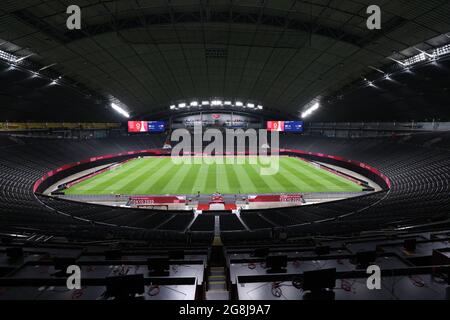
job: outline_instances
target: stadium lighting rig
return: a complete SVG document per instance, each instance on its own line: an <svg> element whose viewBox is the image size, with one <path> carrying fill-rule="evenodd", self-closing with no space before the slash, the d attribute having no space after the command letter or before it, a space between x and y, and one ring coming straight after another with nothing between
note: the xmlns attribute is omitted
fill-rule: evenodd
<svg viewBox="0 0 450 320"><path fill-rule="evenodd" d="M193 100L189 102L180 102L177 104L173 104L169 106L169 109L173 111L178 110L182 110L192 108L213 107L231 107L247 109L256 110L263 110L264 108L262 104L257 104L253 102L248 102L244 103L244 102L240 100L236 100L232 101L232 100L213 99L211 100L203 100L201 101Z"/></svg>
<svg viewBox="0 0 450 320"><path fill-rule="evenodd" d="M363 87L378 88L375 82L382 81L395 81L393 77L397 74L405 72L413 74L413 69L416 65L423 64L429 64L436 63L437 61L450 55L450 43L442 46L438 47L425 51L416 47L410 47L420 53L403 60L396 59L392 57L387 57L387 59L393 61L401 68L388 71L384 71L380 69L373 66L367 66L371 69L382 74L382 76L376 79L369 80L363 77L363 81L358 83L356 86L359 88ZM445 36L450 39L450 36L446 34Z"/></svg>
<svg viewBox="0 0 450 320"><path fill-rule="evenodd" d="M129 113L124 110L124 109L120 107L115 103L111 103L111 108L113 109L120 114L127 118L131 118L130 117Z"/></svg>
<svg viewBox="0 0 450 320"><path fill-rule="evenodd" d="M0 50L0 59L2 59L10 63L16 63L20 61L22 61L19 57L9 53L2 50Z"/></svg>
<svg viewBox="0 0 450 320"><path fill-rule="evenodd" d="M433 61L443 56L450 54L450 44L449 44L433 49L430 53L415 47L413 48L421 53L406 59L402 61L391 59L399 64L404 67L407 67L415 65L422 62L429 61Z"/></svg>
<svg viewBox="0 0 450 320"><path fill-rule="evenodd" d="M308 117L320 108L320 104L318 102L316 103L310 107L305 111L302 114L302 118L304 119Z"/></svg>
<svg viewBox="0 0 450 320"><path fill-rule="evenodd" d="M25 56L23 56L21 57L5 51L1 50L0 51L0 60L3 60L10 64L10 67L14 67L23 64L24 61L34 55L34 53L31 53Z"/></svg>
<svg viewBox="0 0 450 320"><path fill-rule="evenodd" d="M50 87L57 85L63 86L74 89L74 87L71 83L64 80L62 76L58 76L55 72L42 72L49 69L58 64L54 63L42 67L30 61L25 61L29 58L35 55L35 53L31 53L27 55L21 57L3 50L0 50L0 61L2 60L10 66L5 70L7 71L15 70L24 71L30 73L29 79L34 79L39 78L44 79L49 81L47 86Z"/></svg>

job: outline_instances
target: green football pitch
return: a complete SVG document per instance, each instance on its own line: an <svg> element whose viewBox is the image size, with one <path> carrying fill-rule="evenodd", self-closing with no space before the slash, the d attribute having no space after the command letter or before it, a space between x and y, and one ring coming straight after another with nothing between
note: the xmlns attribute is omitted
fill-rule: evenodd
<svg viewBox="0 0 450 320"><path fill-rule="evenodd" d="M175 195L196 194L213 194L217 192L224 194L261 194L307 192L357 192L362 191L362 187L351 181L317 167L298 158L284 157L279 157L279 171L273 175L261 175L259 165L248 164L248 158L245 164L200 164L175 164L170 157L136 158L124 164L115 169L107 171L77 184L66 190L66 194L73 195L108 195L112 194L135 195L160 195L171 194ZM260 166L267 168L267 164Z"/></svg>

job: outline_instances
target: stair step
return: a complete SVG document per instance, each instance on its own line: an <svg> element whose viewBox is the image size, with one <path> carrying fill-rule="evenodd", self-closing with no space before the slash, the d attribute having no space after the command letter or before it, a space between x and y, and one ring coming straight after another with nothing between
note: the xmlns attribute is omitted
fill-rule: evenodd
<svg viewBox="0 0 450 320"><path fill-rule="evenodd" d="M206 300L229 300L229 292L225 291L210 291L206 292Z"/></svg>
<svg viewBox="0 0 450 320"><path fill-rule="evenodd" d="M211 275L224 275L225 273L224 271L220 270L212 270L210 271Z"/></svg>
<svg viewBox="0 0 450 320"><path fill-rule="evenodd" d="M226 276L224 275L216 275L212 276L209 276L208 279L212 279L219 280L217 279L226 280Z"/></svg>
<svg viewBox="0 0 450 320"><path fill-rule="evenodd" d="M220 285L218 284L222 285L226 283L225 281L210 281L209 284L212 285Z"/></svg>
<svg viewBox="0 0 450 320"><path fill-rule="evenodd" d="M212 267L209 269L214 270L223 270L224 272L225 268L223 267Z"/></svg>

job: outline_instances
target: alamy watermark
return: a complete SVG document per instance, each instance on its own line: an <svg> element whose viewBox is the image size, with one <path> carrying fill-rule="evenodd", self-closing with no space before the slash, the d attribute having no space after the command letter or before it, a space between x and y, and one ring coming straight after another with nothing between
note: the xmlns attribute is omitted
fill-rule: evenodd
<svg viewBox="0 0 450 320"><path fill-rule="evenodd" d="M377 5L370 5L367 9L366 13L369 15L366 25L369 30L380 30L381 28L381 8Z"/></svg>
<svg viewBox="0 0 450 320"><path fill-rule="evenodd" d="M66 25L69 30L80 30L81 28L81 8L77 5L70 5L69 7L68 5L66 12L69 16L66 22Z"/></svg>
<svg viewBox="0 0 450 320"><path fill-rule="evenodd" d="M77 265L72 265L67 267L66 273L68 276L66 284L68 290L82 290L81 280L82 282L82 273L81 268ZM382 290L381 279L382 279L381 274L381 268L377 265L371 265L366 269L366 273L369 275L366 282L367 289L371 291L378 290Z"/></svg>
<svg viewBox="0 0 450 320"><path fill-rule="evenodd" d="M82 10L80 6L76 5L71 5L67 7L66 12L68 16L66 23L67 29L72 30L81 30L82 26ZM371 5L367 7L366 12L368 16L366 25L369 30L381 30L381 10L380 6L376 5Z"/></svg>
<svg viewBox="0 0 450 320"><path fill-rule="evenodd" d="M66 287L67 285L68 290L81 290L81 268L76 265L72 265L67 268L66 273L71 276L69 276L66 282Z"/></svg>
<svg viewBox="0 0 450 320"><path fill-rule="evenodd" d="M269 132L266 130L244 129L227 129L223 130L215 129L208 129L204 132L201 124L195 124L193 132L186 129L177 129L172 132L171 141L177 143L172 149L171 156L173 163L177 165L186 164L246 164L257 165L260 175L265 176L274 175L278 173L279 169L279 132ZM267 139L270 133L270 141Z"/></svg>
<svg viewBox="0 0 450 320"><path fill-rule="evenodd" d="M370 275L367 280L366 284L368 289L371 290L381 290L381 268L377 265L372 265L367 268L366 273Z"/></svg>

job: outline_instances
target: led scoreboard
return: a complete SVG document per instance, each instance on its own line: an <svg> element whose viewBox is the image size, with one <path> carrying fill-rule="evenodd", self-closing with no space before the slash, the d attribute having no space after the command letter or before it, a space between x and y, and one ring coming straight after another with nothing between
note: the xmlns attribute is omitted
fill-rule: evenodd
<svg viewBox="0 0 450 320"><path fill-rule="evenodd" d="M303 132L303 127L304 125L303 121L286 121L284 125L284 131L287 132Z"/></svg>
<svg viewBox="0 0 450 320"><path fill-rule="evenodd" d="M154 133L158 133L165 132L166 128L165 122L161 121L129 121L128 124L128 132L133 133L147 132Z"/></svg>
<svg viewBox="0 0 450 320"><path fill-rule="evenodd" d="M151 132L165 132L165 122L159 121L151 121L149 122L148 123L148 131Z"/></svg>
<svg viewBox="0 0 450 320"><path fill-rule="evenodd" d="M268 121L267 124L267 130L270 131L289 132L300 133L304 131L304 122L302 121Z"/></svg>

